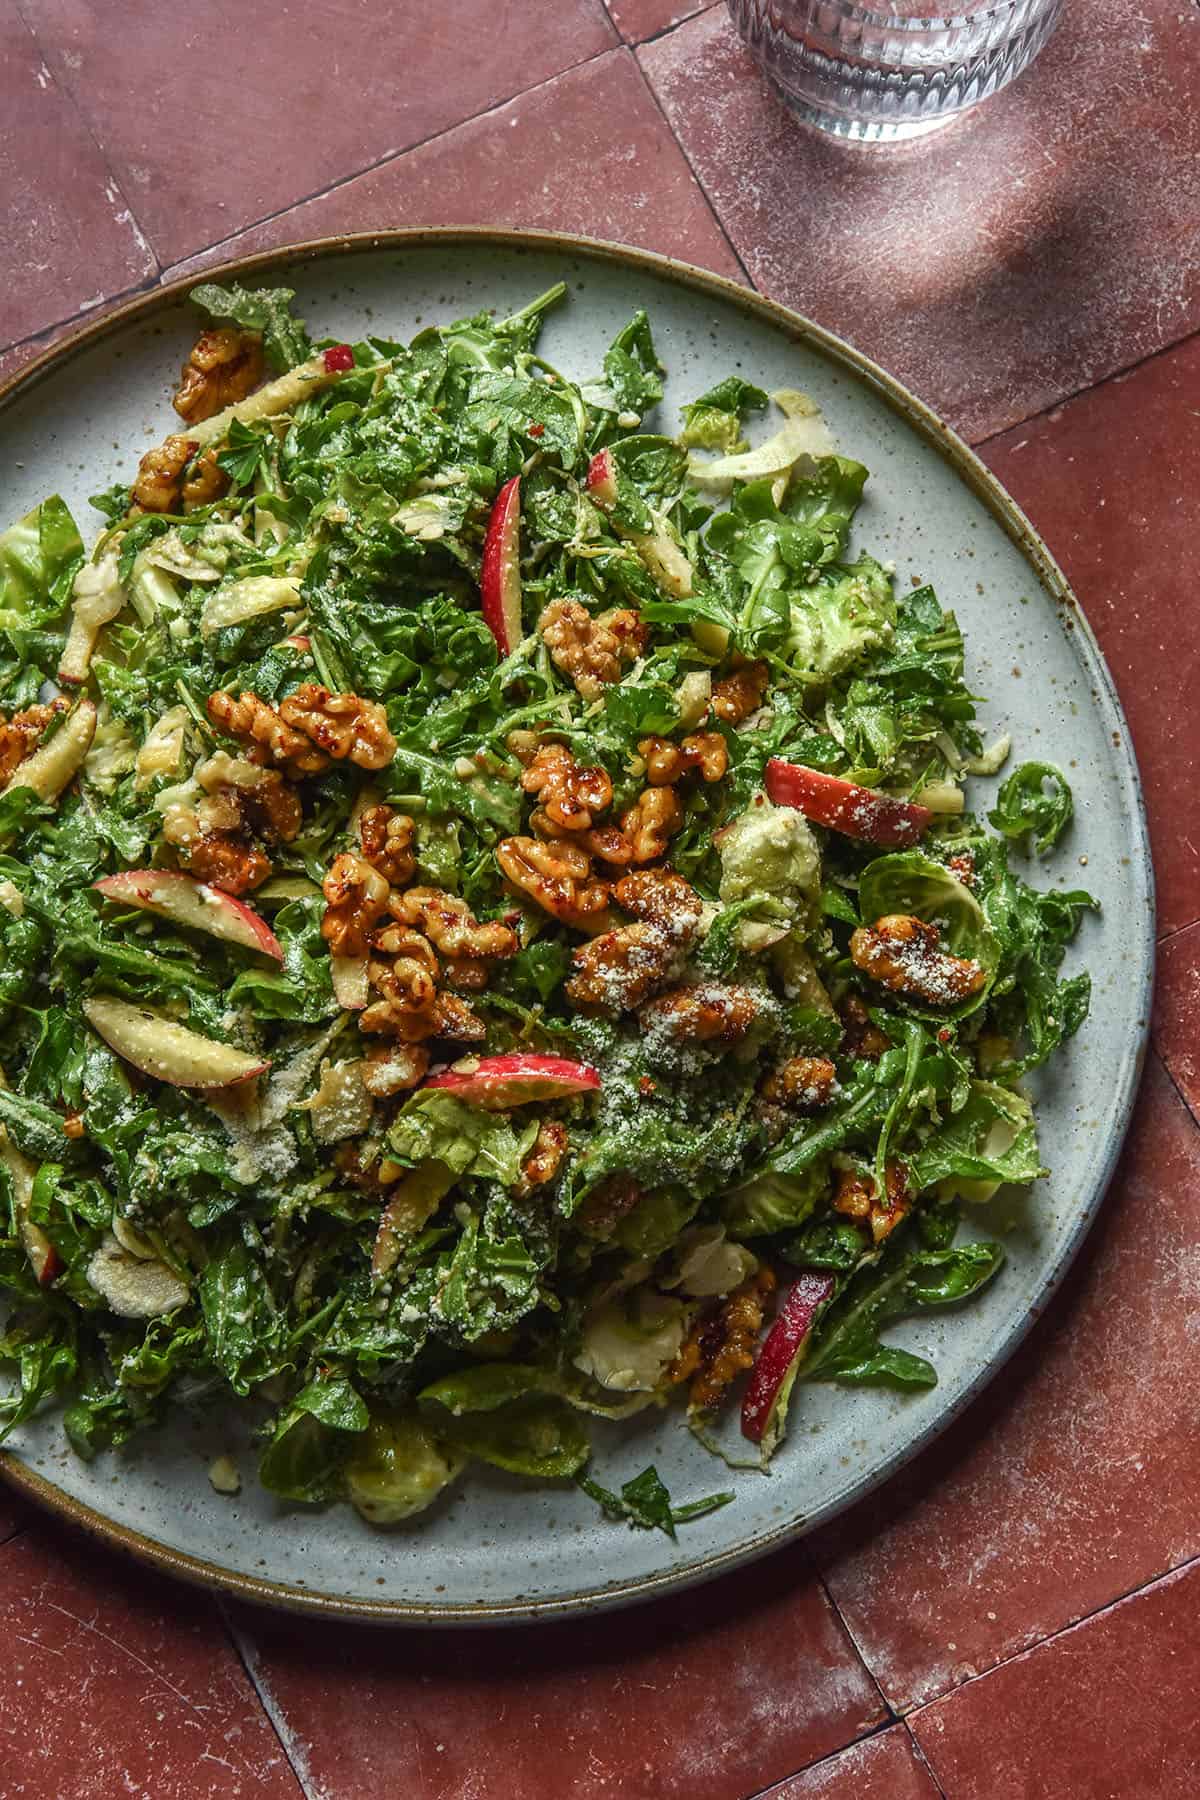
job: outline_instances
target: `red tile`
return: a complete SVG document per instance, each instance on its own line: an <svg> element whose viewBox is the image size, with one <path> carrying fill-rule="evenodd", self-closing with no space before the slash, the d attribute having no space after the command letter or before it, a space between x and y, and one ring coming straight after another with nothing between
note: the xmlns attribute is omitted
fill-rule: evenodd
<svg viewBox="0 0 1200 1800"><path fill-rule="evenodd" d="M905 1726L899 1724L853 1745L771 1790L760 1800L939 1800L939 1793Z"/></svg>
<svg viewBox="0 0 1200 1800"><path fill-rule="evenodd" d="M459 1634L392 1632L306 1624L240 1609L237 1620L247 1659L297 1769L312 1789L332 1800L392 1800L403 1769L405 1800L581 1800L617 1793L641 1800L738 1800L872 1729L883 1717L879 1698L799 1549L677 1598L570 1624Z"/></svg>
<svg viewBox="0 0 1200 1800"><path fill-rule="evenodd" d="M189 266L323 234L422 224L489 224L573 231L638 244L736 276L738 266L689 167L667 128L629 52L620 49L363 176L259 226Z"/></svg>
<svg viewBox="0 0 1200 1800"><path fill-rule="evenodd" d="M1196 1116L1200 1120L1200 923L1169 938L1160 946L1156 984L1154 1026L1155 1044L1173 1079Z"/></svg>
<svg viewBox="0 0 1200 1800"><path fill-rule="evenodd" d="M19 340L146 280L155 270L153 259L130 215L125 200L71 100L44 63L34 40L10 0L0 0L0 66L3 70L3 106L0 110L0 190L4 195L4 280L0 285L0 347Z"/></svg>
<svg viewBox="0 0 1200 1800"><path fill-rule="evenodd" d="M1200 1567L1193 1566L1161 1581L912 1717L912 1729L945 1793L955 1800L1146 1800L1195 1800L1200 1764L1200 1711L1195 1704L1198 1664L1195 1622L1200 1599Z"/></svg>
<svg viewBox="0 0 1200 1800"><path fill-rule="evenodd" d="M1169 930L1200 918L1200 783L1184 777L1187 753L1181 758L1181 726L1196 719L1200 676L1200 637L1195 630L1195 596L1200 586L1200 553L1192 497L1200 487L1200 413L1195 402L1200 376L1200 337L984 446L984 457L1028 513L1071 579L1105 653L1127 712L1145 784L1158 886L1160 930Z"/></svg>
<svg viewBox="0 0 1200 1800"><path fill-rule="evenodd" d="M29 1523L34 1516L31 1510L15 1491L0 1481L0 1544L4 1543Z"/></svg>
<svg viewBox="0 0 1200 1800"><path fill-rule="evenodd" d="M628 43L639 43L665 32L705 8L706 0L606 0L607 8L614 24Z"/></svg>
<svg viewBox="0 0 1200 1800"><path fill-rule="evenodd" d="M105 146L140 222L163 263L173 262L597 54L616 41L601 0L529 0L495 9L480 0L444 0L408 20L404 9L364 8L338 0L311 0L302 9L281 0L259 0L250 13L241 0L194 0L186 7L139 7L135 27L116 30L110 12L81 0L26 0L25 11L56 74L65 82L99 141Z"/></svg>
<svg viewBox="0 0 1200 1800"><path fill-rule="evenodd" d="M755 284L858 343L972 438L985 436L1183 336L1200 322L1200 14L1176 0L1078 0L1039 62L1011 90L940 134L895 148L843 146L798 126L758 73L721 8L706 13L640 51L644 68Z"/></svg>
<svg viewBox="0 0 1200 1800"><path fill-rule="evenodd" d="M1200 1552L1200 1445L1195 1426L1195 1369L1200 1336L1200 1253L1195 1199L1200 1187L1200 1131L1153 1058L1121 1168L1076 1269L1027 1343L956 1428L875 1496L810 1541L832 1596L887 1699L900 1711L965 1680Z"/></svg>
<svg viewBox="0 0 1200 1800"><path fill-rule="evenodd" d="M131 1562L114 1560L67 1532L38 1526L0 1549L0 1785L6 1795L37 1800L78 1795L79 1800L123 1800L131 1794L160 1800L303 1800L297 1783L211 1601L145 1573Z"/></svg>

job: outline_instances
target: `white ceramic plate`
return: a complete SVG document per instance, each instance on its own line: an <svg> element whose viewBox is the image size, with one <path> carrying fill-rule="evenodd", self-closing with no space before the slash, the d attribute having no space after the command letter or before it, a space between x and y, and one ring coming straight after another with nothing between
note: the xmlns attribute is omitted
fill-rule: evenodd
<svg viewBox="0 0 1200 1800"><path fill-rule="evenodd" d="M607 1523L582 1493L535 1487L476 1467L441 1508L402 1533L374 1533L346 1506L319 1513L283 1509L255 1485L253 1459L232 1418L182 1421L127 1453L84 1465L66 1448L52 1416L21 1431L2 1467L14 1484L135 1552L192 1579L294 1607L407 1621L480 1622L578 1611L697 1581L774 1547L846 1507L934 1437L999 1370L1053 1290L1095 1215L1125 1131L1146 1039L1153 946L1152 878L1136 765L1111 679L1066 584L1026 520L968 450L896 383L835 338L725 280L625 249L556 237L447 230L333 241L239 263L214 274L292 284L314 333L397 336L489 306L508 312L563 277L571 299L551 315L541 346L550 361L574 372L595 372L615 329L644 304L669 375L662 417L673 430L679 404L734 370L769 388L800 387L820 401L839 446L872 470L855 540L896 564L898 585L926 579L958 614L968 639L968 682L985 696L984 729L1011 729L1017 753L1069 768L1077 822L1038 880L1091 887L1105 911L1084 925L1068 966L1092 968L1093 1011L1081 1033L1038 1081L1039 1128L1050 1177L1009 1204L1008 1263L983 1298L957 1314L896 1327L892 1337L935 1361L940 1385L915 1397L821 1385L800 1390L791 1433L769 1476L729 1473L698 1446L673 1412L596 1430L595 1474L612 1488L654 1460L678 1502L733 1484L737 1502L668 1538ZM183 287L147 296L56 349L0 392L0 514L7 522L56 489L85 521L88 495L131 473L141 452L173 426L168 393L196 329ZM216 1496L205 1475L213 1455L238 1446L246 1484L236 1500Z"/></svg>

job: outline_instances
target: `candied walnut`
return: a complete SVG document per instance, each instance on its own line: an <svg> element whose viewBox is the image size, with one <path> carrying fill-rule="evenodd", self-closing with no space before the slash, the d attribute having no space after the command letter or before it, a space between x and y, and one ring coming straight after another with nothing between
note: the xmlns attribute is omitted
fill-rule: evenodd
<svg viewBox="0 0 1200 1800"><path fill-rule="evenodd" d="M565 1125L555 1121L544 1121L540 1125L532 1148L522 1165L521 1175L514 1191L522 1198L553 1181L568 1147L568 1134Z"/></svg>
<svg viewBox="0 0 1200 1800"><path fill-rule="evenodd" d="M577 949L573 957L574 974L565 983L565 994L574 1006L591 1006L612 1014L637 1007L665 982L677 975L681 960L681 948L655 925L638 922L603 933Z"/></svg>
<svg viewBox="0 0 1200 1800"><path fill-rule="evenodd" d="M608 905L608 885L594 877L591 855L581 847L565 841L548 843L524 836L502 839L495 852L498 865L510 884L531 896L543 910L576 929L589 930L605 915Z"/></svg>
<svg viewBox="0 0 1200 1800"><path fill-rule="evenodd" d="M477 922L465 900L435 888L421 886L392 897L388 908L393 918L423 933L444 957L451 959L474 959L484 961L510 957L516 953L519 943L516 931L499 921Z"/></svg>
<svg viewBox="0 0 1200 1800"><path fill-rule="evenodd" d="M891 1040L871 1022L867 1008L858 995L849 992L842 1001L839 1010L844 1026L844 1032L841 1047L843 1053L875 1061L891 1047Z"/></svg>
<svg viewBox="0 0 1200 1800"><path fill-rule="evenodd" d="M593 618L579 601L559 599L550 603L541 616L539 628L555 665L571 680L582 697L589 701L598 698L606 685L619 680L622 662L635 660L639 652L636 615L628 612L613 614L607 624Z"/></svg>
<svg viewBox="0 0 1200 1800"><path fill-rule="evenodd" d="M832 1097L836 1074L835 1066L829 1059L821 1057L799 1056L790 1059L766 1078L760 1091L763 1099L796 1112L818 1111L828 1105Z"/></svg>
<svg viewBox="0 0 1200 1800"><path fill-rule="evenodd" d="M873 1241L877 1246L891 1233L911 1209L914 1199L906 1166L897 1159L889 1159L885 1166L885 1194L879 1197L874 1180L852 1169L841 1171L832 1204L833 1210L849 1218L868 1223Z"/></svg>
<svg viewBox="0 0 1200 1800"><path fill-rule="evenodd" d="M645 651L649 638L649 629L636 612L628 608L620 608L599 615L598 622L617 638L622 659L632 663Z"/></svg>
<svg viewBox="0 0 1200 1800"><path fill-rule="evenodd" d="M368 1052L362 1070L362 1081L368 1092L377 1098L387 1098L415 1087L422 1081L429 1068L431 1053L421 1045L397 1044L372 1047Z"/></svg>
<svg viewBox="0 0 1200 1800"><path fill-rule="evenodd" d="M188 463L200 447L198 441L179 435L172 435L143 455L131 491L131 501L148 513L176 513L181 510L184 473Z"/></svg>
<svg viewBox="0 0 1200 1800"><path fill-rule="evenodd" d="M211 417L244 398L260 385L265 374L262 334L233 327L208 328L202 332L182 368L179 386L173 398L174 409L187 423L192 424Z"/></svg>
<svg viewBox="0 0 1200 1800"><path fill-rule="evenodd" d="M295 777L319 773L328 766L329 757L304 734L285 722L271 705L251 691L244 691L236 698L228 692L218 691L209 697L206 707L208 718L219 730L249 746L250 760L262 763L273 763Z"/></svg>
<svg viewBox="0 0 1200 1800"><path fill-rule="evenodd" d="M360 817L358 828L363 857L394 887L405 887L412 879L416 865L413 843L415 828L413 819L385 804L378 804L365 810Z"/></svg>
<svg viewBox="0 0 1200 1800"><path fill-rule="evenodd" d="M713 686L710 704L713 714L724 723L736 725L742 722L760 707L769 681L769 671L766 662L757 661L736 670Z"/></svg>
<svg viewBox="0 0 1200 1800"><path fill-rule="evenodd" d="M368 948L375 925L385 913L389 896L388 883L382 875L362 858L349 852L337 856L326 874L322 885L326 908L321 925L322 936L329 945L332 954L340 956L361 956Z"/></svg>
<svg viewBox="0 0 1200 1800"><path fill-rule="evenodd" d="M691 770L699 770L705 783L712 783L724 777L728 767L728 752L725 740L719 732L687 735L678 745L659 737L649 737L638 742L638 752L646 760L646 777L651 786L672 785Z"/></svg>
<svg viewBox="0 0 1200 1800"><path fill-rule="evenodd" d="M181 860L186 868L197 880L236 896L257 888L270 876L273 864L259 848L238 838L221 833L200 833L179 846Z"/></svg>
<svg viewBox="0 0 1200 1800"><path fill-rule="evenodd" d="M399 999L386 995L359 1014L359 1027L362 1032L391 1036L408 1045L420 1044L432 1037L443 1037L456 1042L478 1042L486 1037L486 1026L465 1002L452 995L439 993L426 1011L413 1011ZM371 965L385 972L388 965Z"/></svg>
<svg viewBox="0 0 1200 1800"><path fill-rule="evenodd" d="M443 973L444 980L453 989L460 992L481 992L487 987L490 973L486 962L468 957L448 959L444 964Z"/></svg>
<svg viewBox="0 0 1200 1800"><path fill-rule="evenodd" d="M0 713L0 788L6 785L21 763L27 759L38 746L42 736L53 717L67 708L68 702L61 697L48 704L36 704L15 713L7 721Z"/></svg>
<svg viewBox="0 0 1200 1800"><path fill-rule="evenodd" d="M694 938L702 917L702 903L698 894L684 878L673 871L664 869L637 871L621 878L613 889L614 897L622 908L638 919L659 927L685 948Z"/></svg>
<svg viewBox="0 0 1200 1800"><path fill-rule="evenodd" d="M758 1000L750 990L734 984L701 983L693 986L680 987L651 1000L641 1009L640 1018L643 1030L662 1032L679 1043L719 1041L728 1045L741 1042L759 1012Z"/></svg>
<svg viewBox="0 0 1200 1800"><path fill-rule="evenodd" d="M185 509L208 505L220 498L230 487L230 477L220 466L215 449L211 448L206 450L193 462L185 473L181 487L181 499Z"/></svg>
<svg viewBox="0 0 1200 1800"><path fill-rule="evenodd" d="M320 683L305 683L280 703L279 715L283 722L303 734L336 761L348 760L365 769L380 770L390 762L396 750L396 740L388 726L384 706L351 693L333 694Z"/></svg>
<svg viewBox="0 0 1200 1800"><path fill-rule="evenodd" d="M970 889L975 887L975 864L973 854L968 850L951 856L947 861L946 866L949 872L963 885Z"/></svg>
<svg viewBox="0 0 1200 1800"><path fill-rule="evenodd" d="M589 1193L574 1214L572 1222L583 1235L595 1241L603 1241L610 1238L622 1218L632 1211L642 1197L643 1190L633 1178L625 1174L614 1174L603 1181Z"/></svg>
<svg viewBox="0 0 1200 1800"><path fill-rule="evenodd" d="M63 1133L69 1140L77 1141L85 1135L85 1125L83 1117L71 1109L64 1118L62 1128Z"/></svg>
<svg viewBox="0 0 1200 1800"><path fill-rule="evenodd" d="M231 822L226 828L254 831L270 843L292 842L302 825L302 810L299 796L278 771L261 767L218 750L196 768L196 779L210 800L219 804ZM202 811L201 815L207 825L210 816Z"/></svg>
<svg viewBox="0 0 1200 1800"><path fill-rule="evenodd" d="M669 787L652 787L643 792L633 806L624 813L621 822L622 832L630 847L630 860L636 863L654 862L665 855L672 835L679 830L683 822L682 809L673 789Z"/></svg>
<svg viewBox="0 0 1200 1800"><path fill-rule="evenodd" d="M982 966L973 960L953 956L939 949L940 936L936 926L909 915L888 915L876 920L872 927L858 927L850 937L850 953L855 966L888 989L933 1005L951 1005L979 991L988 979Z"/></svg>
<svg viewBox="0 0 1200 1800"><path fill-rule="evenodd" d="M754 1365L754 1347L763 1323L769 1298L776 1286L775 1275L763 1264L748 1280L735 1289L716 1307L701 1314L671 1367L668 1378L676 1383L691 1378L688 1411L702 1413L713 1411L720 1404L730 1384L741 1373Z"/></svg>
<svg viewBox="0 0 1200 1800"><path fill-rule="evenodd" d="M373 957L368 963L368 977L372 986L399 1011L412 1014L430 1013L437 997L437 961L417 934L411 934L412 940L386 962Z"/></svg>
<svg viewBox="0 0 1200 1800"><path fill-rule="evenodd" d="M523 774L521 785L525 792L538 796L541 810L551 824L566 832L586 831L592 827L595 815L607 809L613 798L612 783L607 771L598 765L579 765L567 746L551 742L539 748Z"/></svg>

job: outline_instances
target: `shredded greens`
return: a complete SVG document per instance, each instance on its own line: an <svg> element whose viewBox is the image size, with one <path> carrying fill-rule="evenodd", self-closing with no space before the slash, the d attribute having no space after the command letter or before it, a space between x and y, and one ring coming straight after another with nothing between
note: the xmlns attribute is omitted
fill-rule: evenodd
<svg viewBox="0 0 1200 1800"><path fill-rule="evenodd" d="M118 483L94 500L106 522L92 552L55 496L0 535L0 1290L5 1295L3 1434L53 1401L80 1457L111 1451L179 1409L237 1402L259 1431L261 1481L293 1504L349 1498L373 1525L419 1514L471 1463L581 1486L612 1517L666 1532L733 1499L726 1491L677 1508L653 1467L611 1490L589 1476L588 1413L615 1418L681 1396L704 1439L771 1328L772 1294L803 1274L820 1300L770 1403L776 1440L794 1379L929 1387L935 1370L885 1335L898 1318L969 1302L1002 1268L1001 1245L958 1235L962 1209L1043 1173L1024 1075L1062 1047L1088 1013L1088 975L1060 970L1091 897L1036 889L1008 864L1009 843L1049 854L1071 825L1071 788L1055 767L1021 764L981 815L961 771L987 767L957 621L928 586L905 592L851 535L869 472L838 451L805 395L767 392L732 374L667 421L650 319L638 311L584 380L543 360L537 338L561 286L506 319L488 314L315 354L288 291L202 285L192 294L206 319L259 334L269 370L317 369L267 413L232 422L162 501ZM515 549L496 551L510 492L520 493ZM862 824L884 802L893 836ZM751 1387L779 1358L769 1338Z"/></svg>

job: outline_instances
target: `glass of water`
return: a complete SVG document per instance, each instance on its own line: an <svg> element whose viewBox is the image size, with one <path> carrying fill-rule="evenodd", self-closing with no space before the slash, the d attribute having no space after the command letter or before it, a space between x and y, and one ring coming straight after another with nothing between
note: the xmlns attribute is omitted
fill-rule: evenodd
<svg viewBox="0 0 1200 1800"><path fill-rule="evenodd" d="M1004 87L1031 62L1054 31L1064 0L952 0L881 0L879 5L859 4L857 0L728 0L730 13L753 54L799 117L841 138L870 142L898 141L933 131Z"/></svg>

